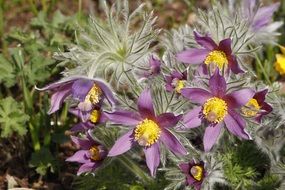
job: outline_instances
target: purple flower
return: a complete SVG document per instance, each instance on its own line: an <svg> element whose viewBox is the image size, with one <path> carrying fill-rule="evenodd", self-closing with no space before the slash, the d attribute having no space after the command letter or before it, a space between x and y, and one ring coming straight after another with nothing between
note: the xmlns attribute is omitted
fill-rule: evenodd
<svg viewBox="0 0 285 190"><path fill-rule="evenodd" d="M265 89L258 92L256 92L254 96L247 102L245 106L241 109L243 114L248 117L254 117L255 120L259 123L260 123L263 116L268 114L273 110L272 106L265 102L265 98L268 91L269 90Z"/></svg>
<svg viewBox="0 0 285 190"><path fill-rule="evenodd" d="M148 63L149 64L144 70L146 71L136 73L143 78L146 78L156 76L160 74L161 70L161 62L158 58L157 60L154 56L151 56Z"/></svg>
<svg viewBox="0 0 285 190"><path fill-rule="evenodd" d="M183 163L179 164L179 167L184 174L185 174L186 178L186 185L190 186L194 186L196 190L200 190L202 185L203 181L207 174L205 169L204 166L204 162L200 161L199 163L195 163L195 162L193 159L191 162L187 163Z"/></svg>
<svg viewBox="0 0 285 190"><path fill-rule="evenodd" d="M246 124L245 120L241 116L241 115L235 111L243 106L253 97L254 93L253 89L246 88L232 92L227 94L226 90L227 90L225 78L219 74L219 70L217 69L214 74L210 77L209 82L209 91L199 88L185 88L181 90L181 94L186 98L193 102L202 105L195 108L183 116L183 123L184 127L189 128L194 128L200 126L203 121L209 126L206 128L203 140L204 146L205 151L209 151L212 147L217 139L224 124L229 131L230 132L235 135L245 139L251 139L250 135L245 131Z"/></svg>
<svg viewBox="0 0 285 190"><path fill-rule="evenodd" d="M74 155L66 159L66 161L72 162L76 162L82 164L79 169L77 173L78 176L82 173L95 171L94 170L97 168L102 164L107 155L107 152L104 146L93 140L93 138L88 134L87 133L87 138L84 139L72 136L71 137L72 141L81 149L74 153Z"/></svg>
<svg viewBox="0 0 285 190"><path fill-rule="evenodd" d="M50 90L54 93L51 98L51 107L48 113L51 114L59 110L64 100L69 96L71 96L75 100L79 102L77 106L78 110L80 110L81 117L83 121L86 121L86 114L90 114L90 113L94 108L99 106L105 97L112 106L115 105L115 100L112 92L106 83L99 79L92 79L84 77L76 77L70 77L64 80L53 83L39 90L45 91L46 90Z"/></svg>
<svg viewBox="0 0 285 190"><path fill-rule="evenodd" d="M190 64L202 64L204 73L205 72L207 72L207 66L209 66L210 70L214 70L218 67L221 71L224 67L228 70L230 69L233 73L237 74L239 73L243 73L243 71L239 66L235 55L232 55L231 43L231 39L228 38L221 41L220 41L219 45L216 44L213 40L213 39L207 36L202 36L196 32L194 32L195 39L196 41L202 48L191 48L181 52L177 54L177 59L182 62Z"/></svg>
<svg viewBox="0 0 285 190"><path fill-rule="evenodd" d="M88 129L92 129L94 126L95 125L105 123L107 120L107 118L105 114L105 111L103 111L99 108L100 109L94 109L88 113L84 115L85 119L85 122L81 122L73 126L70 130L74 132L78 132L87 131ZM82 117L81 111L77 108L73 108L69 109L69 112L73 114L78 117Z"/></svg>
<svg viewBox="0 0 285 190"><path fill-rule="evenodd" d="M243 3L243 15L250 21L250 25L253 31L256 32L264 29L269 25L271 24L273 17L274 12L277 11L280 5L280 3L275 3L269 6L265 6L257 9L256 4L257 4L256 0L244 0Z"/></svg>
<svg viewBox="0 0 285 190"><path fill-rule="evenodd" d="M187 80L187 71L185 71L182 73L181 73L177 71L173 71L170 75L171 76L166 75L165 78L166 84L165 86L167 91L172 92L174 90L178 93L180 94L181 89L184 88L185 84Z"/></svg>
<svg viewBox="0 0 285 190"><path fill-rule="evenodd" d="M114 145L109 152L108 156L116 156L124 153L130 149L136 144L138 144L143 147L143 149L146 158L146 162L152 176L154 176L157 168L160 162L160 141L168 148L173 152L182 155L186 155L187 151L175 136L171 132L169 128L173 127L177 124L181 117L182 116L176 116L172 113L164 113L158 116L155 115L151 94L149 89L145 89L141 94L138 100L138 113L124 110L120 111L116 111L112 113L106 113L109 120L117 124L126 125L132 127L129 131L117 140Z"/></svg>

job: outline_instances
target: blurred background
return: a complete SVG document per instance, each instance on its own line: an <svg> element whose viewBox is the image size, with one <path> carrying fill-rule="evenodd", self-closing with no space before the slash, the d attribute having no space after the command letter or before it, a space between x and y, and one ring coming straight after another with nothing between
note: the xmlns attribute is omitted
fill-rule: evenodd
<svg viewBox="0 0 285 190"><path fill-rule="evenodd" d="M86 26L89 15L104 17L102 6L99 0L0 0L0 151L0 189L13 188L17 187L39 189L128 189L136 190L144 188L137 179L131 177L129 173L119 166L107 168L95 177L91 175L83 177L75 177L78 165L63 161L68 157L72 155L76 149L69 140L69 134L68 129L77 121L68 112L66 107L56 114L50 116L46 114L49 108L49 97L47 93L41 93L35 90L35 85L41 87L60 78L60 72L65 69L52 58L53 52L64 51L72 44L76 43L76 31L79 26ZM206 9L210 7L211 0L131 0L130 5L131 10L142 3L146 3L146 10L153 11L158 18L156 28L168 29L177 28L184 24L194 25L196 17L194 12L197 8ZM280 53L277 45L268 45L263 53L264 57L262 61L268 63L266 71L272 82L276 81L283 82L284 78L276 73L273 68L276 53ZM275 14L275 19L285 21L285 1L281 0L280 10ZM167 183L162 176L151 189L162 189ZM285 31L283 26L279 40L279 45L285 45ZM257 76L264 80L264 74L256 67ZM267 0L264 4L276 2ZM110 5L115 1L107 1Z"/></svg>

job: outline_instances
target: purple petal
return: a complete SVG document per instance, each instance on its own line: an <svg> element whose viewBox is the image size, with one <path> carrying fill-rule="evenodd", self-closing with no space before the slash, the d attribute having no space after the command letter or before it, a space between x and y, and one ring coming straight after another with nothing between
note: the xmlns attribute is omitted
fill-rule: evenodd
<svg viewBox="0 0 285 190"><path fill-rule="evenodd" d="M210 51L206 49L203 49L191 48L177 54L176 56L177 60L184 63L193 64L198 64L203 63L206 57L209 53Z"/></svg>
<svg viewBox="0 0 285 190"><path fill-rule="evenodd" d="M189 163L181 163L180 165L179 163L179 168L180 168L182 172L188 175L189 173L190 167Z"/></svg>
<svg viewBox="0 0 285 190"><path fill-rule="evenodd" d="M131 130L119 138L115 143L109 152L108 155L110 157L116 156L124 153L131 149L131 148L133 145L134 144L133 129Z"/></svg>
<svg viewBox="0 0 285 190"><path fill-rule="evenodd" d="M263 90L256 93L254 93L256 94L252 97L257 100L259 104L262 104L265 100L266 94L268 93L268 89L265 89Z"/></svg>
<svg viewBox="0 0 285 190"><path fill-rule="evenodd" d="M265 102L263 102L261 109L261 113L259 114L258 115L255 119L255 121L258 121L256 122L260 123L263 116L269 114L271 112L272 112L273 109L272 106Z"/></svg>
<svg viewBox="0 0 285 190"><path fill-rule="evenodd" d="M209 82L209 87L214 96L221 97L223 97L225 95L226 91L226 82L224 77L220 75L219 70L220 69L216 69L214 74L210 77Z"/></svg>
<svg viewBox="0 0 285 190"><path fill-rule="evenodd" d="M210 151L213 146L216 142L219 136L221 129L223 125L223 122L222 122L218 123L218 124L214 126L210 126L206 127L203 139L204 148L205 152L206 152Z"/></svg>
<svg viewBox="0 0 285 190"><path fill-rule="evenodd" d="M80 150L76 152L74 152L76 153L72 156L66 159L66 161L73 162L84 163L88 162L89 159L86 157L86 152L87 154L88 150Z"/></svg>
<svg viewBox="0 0 285 190"><path fill-rule="evenodd" d="M101 165L101 163L95 162L90 162L86 163L82 165L81 166L78 171L77 174L78 175L82 174L83 173L90 172L94 170Z"/></svg>
<svg viewBox="0 0 285 190"><path fill-rule="evenodd" d="M237 61L236 56L233 55L228 57L229 65L230 70L235 74L244 73L244 72L240 67Z"/></svg>
<svg viewBox="0 0 285 190"><path fill-rule="evenodd" d="M65 98L71 94L71 85L69 84L70 85L66 85L62 88L61 88L52 95L51 100L51 106L49 112L48 110L48 114L51 114L59 110Z"/></svg>
<svg viewBox="0 0 285 190"><path fill-rule="evenodd" d="M251 139L250 135L246 132L244 128L245 128L246 124L243 118L238 114L233 111L231 111L224 119L225 124L227 128L230 132L236 136L238 136L245 139Z"/></svg>
<svg viewBox="0 0 285 190"><path fill-rule="evenodd" d="M70 130L70 131L75 132L83 131L87 129L89 126L86 126L86 124L82 122L79 123L74 125Z"/></svg>
<svg viewBox="0 0 285 190"><path fill-rule="evenodd" d="M162 130L161 133L160 139L165 145L167 147L174 153L182 155L186 155L187 154L187 150L185 148L175 136L166 128Z"/></svg>
<svg viewBox="0 0 285 190"><path fill-rule="evenodd" d="M115 111L111 113L107 112L105 112L105 116L112 122L116 124L120 124L128 126L133 126L138 124L142 119L137 113L129 111L123 110L119 110L121 111Z"/></svg>
<svg viewBox="0 0 285 190"><path fill-rule="evenodd" d="M61 88L67 85L70 85L71 84L76 80L80 78L79 76L74 76L76 77L69 77L64 79L48 85L42 88L37 88L36 86L36 89L40 91L44 91L48 90L57 91L59 87L60 88Z"/></svg>
<svg viewBox="0 0 285 190"><path fill-rule="evenodd" d="M195 41L200 45L205 48L209 50L212 50L217 48L217 44L213 41L213 39L207 36L203 36L198 33L194 31L194 33Z"/></svg>
<svg viewBox="0 0 285 190"><path fill-rule="evenodd" d="M92 80L95 81L95 82L100 88L104 94L104 95L109 103L113 106L115 106L116 102L115 98L114 97L113 92L112 92L110 87L108 87L107 83L101 80L95 79Z"/></svg>
<svg viewBox="0 0 285 190"><path fill-rule="evenodd" d="M152 99L150 89L145 89L141 94L138 99L138 104L137 102L139 112L143 118L153 118L155 117L155 113L154 111Z"/></svg>
<svg viewBox="0 0 285 190"><path fill-rule="evenodd" d="M280 3L275 3L270 6L266 6L261 8L259 8L254 17L253 24L253 28L256 30L258 30L263 27L269 24L272 19L274 12L277 11L280 5Z"/></svg>
<svg viewBox="0 0 285 190"><path fill-rule="evenodd" d="M254 96L254 92L253 90L249 88L244 88L246 89L240 89L242 90L235 91L225 96L224 98L230 107L234 108L238 108L243 106Z"/></svg>
<svg viewBox="0 0 285 190"><path fill-rule="evenodd" d="M82 149L87 150L89 150L94 143L94 142L87 139L84 139L73 136L71 136L71 138L73 142L74 143Z"/></svg>
<svg viewBox="0 0 285 190"><path fill-rule="evenodd" d="M182 116L182 115L175 116L173 113L164 113L160 115L156 119L160 127L167 128L173 127L178 123Z"/></svg>
<svg viewBox="0 0 285 190"><path fill-rule="evenodd" d="M160 60L154 58L154 56L152 56L149 62L149 63L151 70L151 74L156 75L160 73L161 69L160 66L161 68L161 64Z"/></svg>
<svg viewBox="0 0 285 190"><path fill-rule="evenodd" d="M180 127L180 129L187 128L194 128L200 126L202 121L201 120L200 115L202 108L200 105L199 107L197 107L193 109L183 116L183 123Z"/></svg>
<svg viewBox="0 0 285 190"><path fill-rule="evenodd" d="M151 175L151 176L155 176L156 174L156 170L160 163L160 152L158 143L156 143L151 146L143 149L145 154L146 159L146 163L150 171Z"/></svg>
<svg viewBox="0 0 285 190"><path fill-rule="evenodd" d="M74 99L77 99L82 102L84 101L88 93L94 84L95 83L91 80L85 79L79 79L75 81L72 86L72 94Z"/></svg>
<svg viewBox="0 0 285 190"><path fill-rule="evenodd" d="M202 104L213 96L211 93L203 89L197 88L185 88L181 89L181 94L186 98L190 100L191 102L196 103Z"/></svg>
<svg viewBox="0 0 285 190"><path fill-rule="evenodd" d="M218 49L224 52L225 52L226 55L229 56L232 54L231 44L231 40L232 39L228 38L226 39L225 39L221 41L220 41Z"/></svg>

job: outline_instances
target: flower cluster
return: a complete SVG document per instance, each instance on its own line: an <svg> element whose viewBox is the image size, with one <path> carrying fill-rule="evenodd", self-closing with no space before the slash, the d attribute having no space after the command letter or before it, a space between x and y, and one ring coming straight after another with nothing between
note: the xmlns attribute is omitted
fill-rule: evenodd
<svg viewBox="0 0 285 190"><path fill-rule="evenodd" d="M183 181L184 186L193 186L197 190L206 184L207 178L211 178L213 165L201 156L218 150L220 137L225 136L247 140L253 139L248 123L258 125L263 122L262 118L272 112L273 108L267 101L267 96L270 92L268 87L261 87L249 81L254 77L242 63L244 56L239 54L249 43L254 44L253 38L247 38L247 33L232 35L240 31L236 26L236 21L232 23L226 23L220 18L224 25L222 37L213 35L213 32L204 27L181 31L186 32L177 43L172 49L171 43L161 44L166 50L161 58L144 50L122 52L126 57L115 56L108 51L113 51L113 41L106 54L99 48L100 52L96 52L96 48L93 49L94 55L99 54L105 58L95 63L88 62L91 73L87 71L82 73L78 76L69 73L70 76L39 90L52 91L50 114L59 110L65 100L69 102L69 112L79 118L79 123L72 127L71 131L80 137L72 136L72 140L80 149L66 161L82 163L78 173L92 172L101 165L106 157L115 158L122 154L130 155L144 151L146 164L152 176L156 176L157 169L162 161L167 162L166 155L183 159L174 164L184 176ZM270 24L272 15L277 8L278 4L257 10L256 17L252 15L255 10L251 1L245 1L250 7L242 10L250 23L241 30L255 31L260 31ZM125 86L117 87L121 82L119 77L115 79L109 80L108 75L100 75L101 79L92 77L106 67L109 61L112 68L123 67L119 70L114 70L116 76L125 75L124 80L128 81ZM93 132L102 128L112 131L116 134L111 143L103 143L105 138L109 139L113 137L103 134L95 137ZM146 42L137 41L137 34L131 34L131 39L126 41L136 48L143 44L142 48L148 49L150 45ZM200 137L201 133L192 132L199 127L203 133L203 148L187 134L191 134ZM283 61L280 57L277 61L276 66L282 73ZM152 34L143 27L141 35ZM109 60L99 69L102 60ZM238 45L243 35L244 44ZM199 163L188 156L193 157L198 157ZM84 53L77 52L79 57L84 57ZM153 23L149 23L148 30L150 30ZM144 63L137 57L144 57ZM93 44L98 45L103 39ZM240 25L245 20L240 19ZM221 12L210 13L216 15ZM265 14L267 19L262 19ZM218 29L220 24L216 22ZM133 156L127 156L130 160ZM208 22L213 23L213 19ZM192 43L184 43L188 41Z"/></svg>

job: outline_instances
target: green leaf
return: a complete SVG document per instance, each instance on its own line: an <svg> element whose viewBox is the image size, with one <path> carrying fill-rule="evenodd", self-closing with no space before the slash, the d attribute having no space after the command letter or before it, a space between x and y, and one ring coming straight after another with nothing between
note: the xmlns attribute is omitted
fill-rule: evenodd
<svg viewBox="0 0 285 190"><path fill-rule="evenodd" d="M14 85L16 82L16 80L13 66L1 53L0 56L0 83L3 81L6 87L10 87Z"/></svg>
<svg viewBox="0 0 285 190"><path fill-rule="evenodd" d="M37 151L32 154L31 159L29 165L31 167L36 167L36 172L43 176L43 175L47 175L46 174L49 169L53 174L55 171L55 169L57 165L57 163L55 159L51 153L47 148L42 148L41 150Z"/></svg>
<svg viewBox="0 0 285 190"><path fill-rule="evenodd" d="M23 110L23 106L21 105L17 102L11 97L7 97L7 98L0 100L0 119L1 137L7 137L11 136L14 132L18 133L21 136L25 135L27 131L25 123L29 120L29 116L25 114Z"/></svg>

